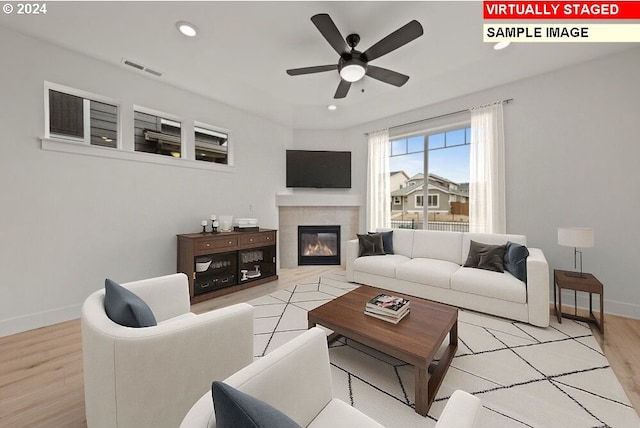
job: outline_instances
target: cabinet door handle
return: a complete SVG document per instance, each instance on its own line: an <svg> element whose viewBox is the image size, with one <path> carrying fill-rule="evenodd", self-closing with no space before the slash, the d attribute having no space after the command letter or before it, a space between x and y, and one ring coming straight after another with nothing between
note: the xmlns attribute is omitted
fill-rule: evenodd
<svg viewBox="0 0 640 428"><path fill-rule="evenodd" d="M233 241L228 241L228 245L232 245Z"/></svg>
<svg viewBox="0 0 640 428"><path fill-rule="evenodd" d="M209 247L212 245L209 243L204 244L207 246L205 247Z"/></svg>
<svg viewBox="0 0 640 428"><path fill-rule="evenodd" d="M249 242L253 242L254 240L255 239L251 238L250 237Z"/></svg>

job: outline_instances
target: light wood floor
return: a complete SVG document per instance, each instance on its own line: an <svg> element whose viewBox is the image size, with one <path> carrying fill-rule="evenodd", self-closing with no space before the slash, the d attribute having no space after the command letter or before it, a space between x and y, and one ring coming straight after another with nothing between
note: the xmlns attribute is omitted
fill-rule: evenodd
<svg viewBox="0 0 640 428"><path fill-rule="evenodd" d="M81 336L79 319L6 337L0 338L0 427L22 428L53 427L85 427ZM611 315L605 315L605 338L595 329L594 335L600 344L636 410L640 410L640 321ZM312 281L320 275L337 270L331 267L307 267L292 269L282 269L279 273L279 280L199 304L193 306L193 311L199 313L251 299L300 282Z"/></svg>

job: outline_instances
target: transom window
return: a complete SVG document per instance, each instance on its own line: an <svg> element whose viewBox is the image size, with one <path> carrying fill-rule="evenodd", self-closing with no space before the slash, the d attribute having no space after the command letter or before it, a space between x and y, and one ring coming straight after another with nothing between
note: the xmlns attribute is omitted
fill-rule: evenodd
<svg viewBox="0 0 640 428"><path fill-rule="evenodd" d="M114 148L118 148L118 105L100 101L65 88L60 90L49 87L47 91L47 105L45 117L45 136L92 145Z"/></svg>
<svg viewBox="0 0 640 428"><path fill-rule="evenodd" d="M232 172L233 158L230 142L230 132L224 129L149 108L132 105L125 109L133 112L132 127L123 133L121 115L122 106L120 102L84 91L44 81L44 111L45 123L41 149L119 159L130 160L191 168ZM90 146L98 146L116 150L102 150ZM146 154L156 154L161 156L150 156Z"/></svg>
<svg viewBox="0 0 640 428"><path fill-rule="evenodd" d="M179 121L171 119L158 115L138 110L134 112L134 129L135 151L142 152L159 154L178 158L182 157L182 145L181 130L182 126Z"/></svg>
<svg viewBox="0 0 640 428"><path fill-rule="evenodd" d="M228 144L229 134L206 125L201 126L195 126L194 130L195 136L195 156L196 160L226 164L229 162Z"/></svg>

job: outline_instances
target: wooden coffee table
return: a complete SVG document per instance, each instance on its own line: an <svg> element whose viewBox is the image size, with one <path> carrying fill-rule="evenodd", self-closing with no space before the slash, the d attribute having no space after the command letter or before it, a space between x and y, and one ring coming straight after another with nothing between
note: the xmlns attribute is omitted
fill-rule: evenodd
<svg viewBox="0 0 640 428"><path fill-rule="evenodd" d="M457 326L458 308L368 286L361 286L352 291L308 312L308 324L310 328L318 324L335 331L327 340L332 341L339 336L347 337L414 366L415 388L415 411L422 416L426 416L457 349ZM410 313L396 325L364 314L365 305L367 301L381 293L393 294L411 300ZM436 365L433 361L448 333L449 343Z"/></svg>

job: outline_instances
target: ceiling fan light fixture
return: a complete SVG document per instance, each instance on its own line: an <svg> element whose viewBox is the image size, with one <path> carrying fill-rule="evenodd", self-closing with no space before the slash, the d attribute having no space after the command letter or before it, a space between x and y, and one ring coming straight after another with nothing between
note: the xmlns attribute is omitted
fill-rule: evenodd
<svg viewBox="0 0 640 428"><path fill-rule="evenodd" d="M337 108L337 106L333 104L327 106L328 110L333 111L335 111Z"/></svg>
<svg viewBox="0 0 640 428"><path fill-rule="evenodd" d="M352 58L347 60L341 61L339 72L340 75L343 80L353 83L363 78L366 73L366 63L358 58Z"/></svg>
<svg viewBox="0 0 640 428"><path fill-rule="evenodd" d="M190 37L195 37L197 34L197 27L190 23L185 21L180 21L176 23L176 25L177 29L184 35Z"/></svg>
<svg viewBox="0 0 640 428"><path fill-rule="evenodd" d="M507 41L503 41L495 44L493 47L494 50L500 50L504 49L509 46L511 42Z"/></svg>

